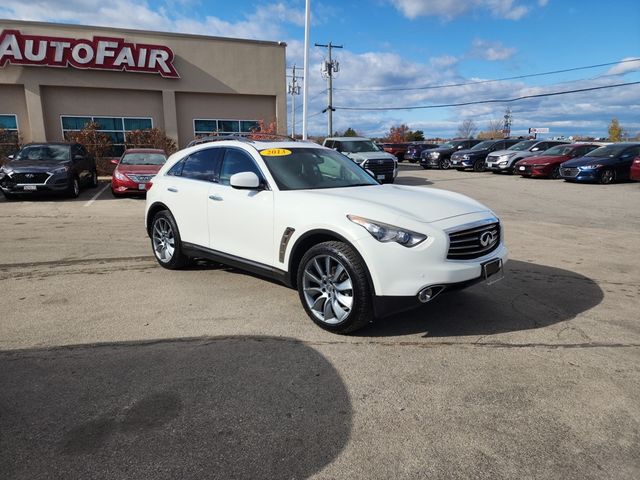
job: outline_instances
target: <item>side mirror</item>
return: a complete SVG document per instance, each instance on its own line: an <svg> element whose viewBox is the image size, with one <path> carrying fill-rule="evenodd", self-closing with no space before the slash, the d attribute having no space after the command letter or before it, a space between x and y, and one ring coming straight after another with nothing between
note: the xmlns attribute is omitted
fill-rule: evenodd
<svg viewBox="0 0 640 480"><path fill-rule="evenodd" d="M81 155L77 154L73 156L73 161L76 161L83 160L85 157Z"/></svg>
<svg viewBox="0 0 640 480"><path fill-rule="evenodd" d="M110 162L111 164L118 165L119 163L119 159L111 159Z"/></svg>
<svg viewBox="0 0 640 480"><path fill-rule="evenodd" d="M260 189L260 181L257 175L253 172L241 172L235 174L230 177L230 184L233 188L240 189L252 190L256 190Z"/></svg>
<svg viewBox="0 0 640 480"><path fill-rule="evenodd" d="M540 150L540 149L539 147L535 147L530 150L533 152L535 152Z"/></svg>

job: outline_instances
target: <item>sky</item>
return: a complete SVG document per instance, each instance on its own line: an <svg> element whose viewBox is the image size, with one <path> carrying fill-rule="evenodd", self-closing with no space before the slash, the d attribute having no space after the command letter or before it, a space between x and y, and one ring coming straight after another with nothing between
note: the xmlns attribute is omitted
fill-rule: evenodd
<svg viewBox="0 0 640 480"><path fill-rule="evenodd" d="M512 135L525 135L530 127L549 127L548 137L576 135L606 137L608 125L614 116L632 138L640 133L640 84L543 97L529 98L507 103L490 103L440 107L444 105L507 99L640 82L640 1L634 0L420 0L311 1L308 135L327 135L327 82L320 71L327 52L313 43L343 45L332 54L340 65L333 82L333 131L342 132L350 127L366 137L383 137L391 127L405 124L412 130L422 130L427 138L456 136L460 123L471 118L479 131L488 129L489 122L501 120L508 105L512 113ZM137 0L4 0L0 6L0 18L94 25L287 42L287 67L296 65L299 73L303 67L305 0L268 1ZM302 95L296 97L296 134L302 131ZM288 128L291 133L291 96L288 96ZM577 69L570 72L545 74L566 69Z"/></svg>

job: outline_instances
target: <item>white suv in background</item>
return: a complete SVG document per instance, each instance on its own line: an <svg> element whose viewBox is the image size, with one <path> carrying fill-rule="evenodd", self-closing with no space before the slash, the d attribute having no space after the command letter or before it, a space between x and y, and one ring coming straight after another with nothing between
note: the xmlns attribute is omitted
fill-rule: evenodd
<svg viewBox="0 0 640 480"><path fill-rule="evenodd" d="M345 155L362 167L370 171L380 183L393 183L397 175L398 169L398 162L396 157L380 148L371 139L360 137L331 137L324 140L323 146L333 149Z"/></svg>
<svg viewBox="0 0 640 480"><path fill-rule="evenodd" d="M499 220L487 207L460 194L428 188L380 184L363 169L340 153L313 143L233 139L198 144L172 155L151 182L146 199L146 225L154 255L161 266L171 269L181 268L194 258L206 258L276 279L298 290L303 307L315 323L332 332L348 333L364 326L374 318L429 302L444 291L464 287L482 280L490 282L500 278L507 253Z"/></svg>

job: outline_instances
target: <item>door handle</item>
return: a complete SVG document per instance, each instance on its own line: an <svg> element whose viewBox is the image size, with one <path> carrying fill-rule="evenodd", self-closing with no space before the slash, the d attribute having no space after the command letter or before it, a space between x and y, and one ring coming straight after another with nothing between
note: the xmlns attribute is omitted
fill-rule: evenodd
<svg viewBox="0 0 640 480"><path fill-rule="evenodd" d="M169 187L166 189L170 192L177 193L178 191L178 189L174 187Z"/></svg>
<svg viewBox="0 0 640 480"><path fill-rule="evenodd" d="M212 194L213 195L209 195L209 199L216 201L222 201L223 199L222 197L218 195Z"/></svg>

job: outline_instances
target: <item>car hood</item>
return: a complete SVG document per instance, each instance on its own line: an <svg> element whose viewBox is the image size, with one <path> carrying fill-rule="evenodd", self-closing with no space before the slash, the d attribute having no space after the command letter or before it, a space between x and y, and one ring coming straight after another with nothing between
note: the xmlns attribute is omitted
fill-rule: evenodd
<svg viewBox="0 0 640 480"><path fill-rule="evenodd" d="M463 150L460 150L453 154L456 155L462 155L466 154L471 155L486 155L489 151L489 149L484 149L476 150L467 149Z"/></svg>
<svg viewBox="0 0 640 480"><path fill-rule="evenodd" d="M576 167L589 165L594 164L607 164L614 163L615 158L605 157L597 157L591 156L587 157L583 156L568 161L563 163L563 167Z"/></svg>
<svg viewBox="0 0 640 480"><path fill-rule="evenodd" d="M4 165L5 170L12 170L18 173L25 172L47 172L68 165L69 167L71 162L67 161L53 160L48 161L40 160L36 161L21 160L17 161L11 161Z"/></svg>
<svg viewBox="0 0 640 480"><path fill-rule="evenodd" d="M452 152L455 150L453 148L447 147L440 147L438 148L433 148L426 150L429 152L448 153ZM460 150L460 152L466 151L464 150Z"/></svg>
<svg viewBox="0 0 640 480"><path fill-rule="evenodd" d="M156 174L160 169L164 165L123 165L119 164L116 168L119 172L123 173L127 173L152 174Z"/></svg>
<svg viewBox="0 0 640 480"><path fill-rule="evenodd" d="M472 199L458 193L430 188L386 184L370 186L296 191L286 191L287 202L295 202L299 205L305 204L332 205L339 215L355 214L383 222L393 223L404 217L418 222L429 223L471 213L490 211L487 207Z"/></svg>
<svg viewBox="0 0 640 480"><path fill-rule="evenodd" d="M395 156L383 151L379 152L369 152L347 153L342 152L353 160L359 162L361 162L365 160L386 158L395 160Z"/></svg>
<svg viewBox="0 0 640 480"><path fill-rule="evenodd" d="M491 153L491 156L496 157L496 156L507 155L511 154L513 157L517 156L521 158L526 157L531 157L537 155L539 155L539 152L532 152L525 150L521 151L517 151L505 149L503 150L496 151Z"/></svg>
<svg viewBox="0 0 640 480"><path fill-rule="evenodd" d="M561 163L569 159L570 157L566 155L559 155L557 156L540 156L531 158L524 159L518 162L519 165L530 165L537 164L535 165L546 164L550 164Z"/></svg>

